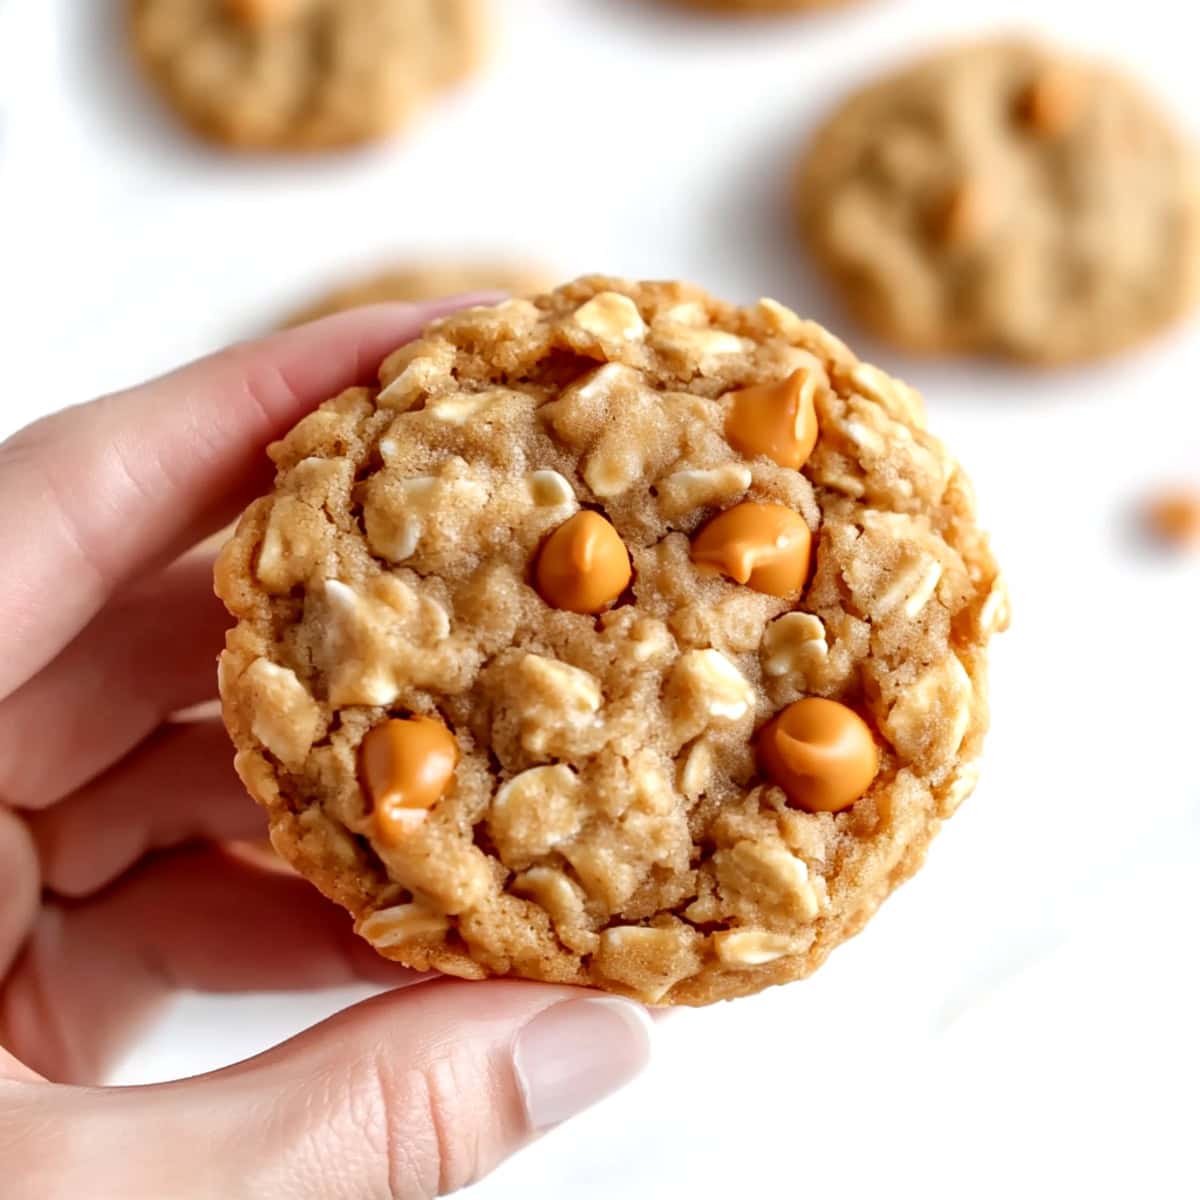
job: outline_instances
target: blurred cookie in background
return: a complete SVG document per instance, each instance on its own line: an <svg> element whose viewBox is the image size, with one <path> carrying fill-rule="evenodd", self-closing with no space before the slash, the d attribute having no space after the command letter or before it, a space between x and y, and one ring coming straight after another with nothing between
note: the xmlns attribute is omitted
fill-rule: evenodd
<svg viewBox="0 0 1200 1200"><path fill-rule="evenodd" d="M484 34L483 0L130 0L130 26L134 50L149 77L188 125L202 136L233 147L262 150L316 150L365 142L385 136L410 119L434 93L466 75L480 59Z"/></svg>
<svg viewBox="0 0 1200 1200"><path fill-rule="evenodd" d="M723 12L729 14L778 14L808 10L837 7L858 2L858 0L667 0L675 5L714 12Z"/></svg>
<svg viewBox="0 0 1200 1200"><path fill-rule="evenodd" d="M863 89L846 101L820 129L801 166L795 192L801 227L811 250L833 277L850 309L877 334L907 349L928 352L975 352L1046 364L1101 358L1141 341L1183 316L1200 291L1200 177L1194 152L1152 98L1121 72L1027 40L1007 39L959 46L918 62Z"/></svg>
<svg viewBox="0 0 1200 1200"><path fill-rule="evenodd" d="M540 292L550 286L550 276L534 267L497 263L430 263L391 268L371 274L330 291L293 314L283 324L287 326L298 325L356 307L383 302L415 302L480 291L503 291L517 296Z"/></svg>

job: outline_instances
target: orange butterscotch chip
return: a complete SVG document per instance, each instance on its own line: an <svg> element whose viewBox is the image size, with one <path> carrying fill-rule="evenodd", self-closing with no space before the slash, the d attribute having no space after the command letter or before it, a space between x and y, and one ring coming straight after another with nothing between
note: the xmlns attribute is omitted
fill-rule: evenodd
<svg viewBox="0 0 1200 1200"><path fill-rule="evenodd" d="M226 11L237 20L250 25L263 24L290 16L297 6L297 0L225 0Z"/></svg>
<svg viewBox="0 0 1200 1200"><path fill-rule="evenodd" d="M869 726L853 710L837 702L821 698L807 698L790 704L764 727L758 738L758 758L767 776L785 792L790 803L808 812L838 812L854 804L867 790L878 772L879 754Z"/></svg>
<svg viewBox="0 0 1200 1200"><path fill-rule="evenodd" d="M785 468L800 469L812 453L819 435L814 402L813 374L808 370L798 369L784 380L748 387L728 394L731 402L725 425L726 440L739 452L750 457L764 455Z"/></svg>
<svg viewBox="0 0 1200 1200"><path fill-rule="evenodd" d="M1048 66L1028 84L1019 97L1017 107L1019 119L1036 135L1046 138L1056 138L1067 132L1079 117L1084 97L1082 80L1077 72L1065 65Z"/></svg>
<svg viewBox="0 0 1200 1200"><path fill-rule="evenodd" d="M600 612L619 597L629 583L632 573L628 551L613 525L597 512L585 510L574 515L551 534L539 554L535 571L536 588L544 600L553 607L579 613L591 614Z"/></svg>
<svg viewBox="0 0 1200 1200"><path fill-rule="evenodd" d="M1162 543L1177 548L1200 546L1200 489L1181 488L1161 492L1147 503L1144 512L1144 519L1150 531Z"/></svg>
<svg viewBox="0 0 1200 1200"><path fill-rule="evenodd" d="M423 817L444 794L453 778L460 756L456 739L443 723L421 715L408 718L387 720L371 729L360 746L360 766L364 786L373 805L377 832L384 841L395 841Z"/></svg>
<svg viewBox="0 0 1200 1200"><path fill-rule="evenodd" d="M769 595L788 596L800 591L807 577L811 556L812 535L804 519L791 509L782 505L746 501L720 513L705 525L692 541L691 560L703 569L720 572L737 582Z"/></svg>

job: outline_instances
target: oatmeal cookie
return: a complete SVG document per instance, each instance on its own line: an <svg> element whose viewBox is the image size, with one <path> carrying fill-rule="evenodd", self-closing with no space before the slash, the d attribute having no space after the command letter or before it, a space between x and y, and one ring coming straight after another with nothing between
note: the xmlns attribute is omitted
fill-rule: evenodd
<svg viewBox="0 0 1200 1200"><path fill-rule="evenodd" d="M132 42L148 75L194 131L231 146L256 149L309 150L360 143L382 137L409 119L433 94L469 72L479 57L482 35L481 0L130 0Z"/></svg>
<svg viewBox="0 0 1200 1200"><path fill-rule="evenodd" d="M777 14L843 6L858 0L670 0L674 5L733 14Z"/></svg>
<svg viewBox="0 0 1200 1200"><path fill-rule="evenodd" d="M1115 71L1026 40L1000 40L950 49L871 85L844 104L819 131L798 176L797 205L806 239L858 317L878 334L909 349L933 352L983 352L1042 364L1101 358L1144 339L1179 318L1194 302L1200 282L1200 187L1195 154L1151 99L1132 81Z"/></svg>
<svg viewBox="0 0 1200 1200"><path fill-rule="evenodd" d="M516 295L532 294L547 286L545 276L532 269L502 264L430 264L396 268L377 273L338 288L292 315L285 324L290 326L301 324L356 307L390 301L413 302L488 290L497 290Z"/></svg>
<svg viewBox="0 0 1200 1200"><path fill-rule="evenodd" d="M323 405L269 451L279 471L274 493L252 504L217 564L217 590L237 620L220 663L220 688L241 779L267 811L278 853L355 916L357 930L387 958L468 978L513 976L606 988L658 1004L705 1004L807 975L920 865L931 837L974 786L987 718L985 664L988 639L1006 620L1005 594L961 469L926 429L919 395L856 357L827 331L768 299L739 309L688 285L590 277L543 295L443 317L384 361L377 387L355 387Z"/></svg>

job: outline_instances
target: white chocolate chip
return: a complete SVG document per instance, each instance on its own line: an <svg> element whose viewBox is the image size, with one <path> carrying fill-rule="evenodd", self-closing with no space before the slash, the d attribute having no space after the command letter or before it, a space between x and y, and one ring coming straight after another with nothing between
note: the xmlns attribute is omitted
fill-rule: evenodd
<svg viewBox="0 0 1200 1200"><path fill-rule="evenodd" d="M974 791L980 778L980 764L977 758L962 764L941 797L941 814L944 818L952 815L958 808Z"/></svg>
<svg viewBox="0 0 1200 1200"><path fill-rule="evenodd" d="M598 368L567 390L564 396L573 396L582 402L605 398L620 388L636 388L641 386L641 377L638 372L624 364L612 362Z"/></svg>
<svg viewBox="0 0 1200 1200"><path fill-rule="evenodd" d="M785 935L758 930L731 930L718 932L713 935L713 945L718 960L729 965L743 966L762 965L796 952L798 948L796 940Z"/></svg>
<svg viewBox="0 0 1200 1200"><path fill-rule="evenodd" d="M530 499L535 506L545 508L561 508L573 511L578 508L578 501L568 480L558 472L553 470L536 470L526 475L526 483Z"/></svg>
<svg viewBox="0 0 1200 1200"><path fill-rule="evenodd" d="M670 652L674 647L674 641L664 623L654 618L640 618L630 631L630 640L632 655L637 662L644 663Z"/></svg>
<svg viewBox="0 0 1200 1200"><path fill-rule="evenodd" d="M895 572L895 577L878 599L875 613L877 617L885 616L901 605L906 616L911 619L920 613L932 595L943 573L943 567L939 562L919 552Z"/></svg>
<svg viewBox="0 0 1200 1200"><path fill-rule="evenodd" d="M366 605L352 588L337 580L329 580L325 582L324 594L331 618L331 632L337 647L331 647L329 658L337 665L330 683L330 701L336 705L357 704L385 706L393 702L399 694L399 684L386 659L379 660L371 652L374 640L371 635L372 616L365 611Z"/></svg>
<svg viewBox="0 0 1200 1200"><path fill-rule="evenodd" d="M801 672L829 655L823 623L814 614L792 611L783 615L771 623L764 632L761 647L762 668L768 676L776 677Z"/></svg>
<svg viewBox="0 0 1200 1200"><path fill-rule="evenodd" d="M444 608L433 598L419 593L398 578L383 576L373 581L369 595L363 595L340 580L325 580L323 595L328 614L328 644L323 647L319 658L329 679L329 701L336 707L351 705L387 706L399 696L402 681L410 682L438 671L432 657L438 645L450 635L450 619Z"/></svg>
<svg viewBox="0 0 1200 1200"><path fill-rule="evenodd" d="M1002 632L1008 628L1010 621L1010 603L1006 581L1001 577L997 577L980 612L979 623L984 634Z"/></svg>
<svg viewBox="0 0 1200 1200"><path fill-rule="evenodd" d="M712 648L688 651L681 656L672 671L672 683L677 692L678 703L698 711L711 720L738 721L751 712L755 704L754 690L735 665L721 652Z"/></svg>
<svg viewBox="0 0 1200 1200"><path fill-rule="evenodd" d="M879 433L860 422L848 419L844 424L843 429L849 439L857 445L875 454L881 454L885 447L884 439Z"/></svg>
<svg viewBox="0 0 1200 1200"><path fill-rule="evenodd" d="M251 729L252 735L289 769L298 769L311 749L320 721L320 713L316 702L293 671L260 657L250 664L238 682L239 690L249 694L253 715Z"/></svg>
<svg viewBox="0 0 1200 1200"><path fill-rule="evenodd" d="M602 340L625 341L641 340L646 335L646 326L635 304L629 297L613 292L601 292L577 309L573 317L574 323L587 332Z"/></svg>
<svg viewBox="0 0 1200 1200"><path fill-rule="evenodd" d="M474 479L424 475L401 480L394 485L394 495L388 497L386 505L377 501L373 493L369 496L364 515L369 542L373 551L393 562L404 562L417 551L430 512L447 503L459 509L478 508L486 502L488 493L484 485Z"/></svg>
<svg viewBox="0 0 1200 1200"><path fill-rule="evenodd" d="M707 314L703 305L695 301L689 301L675 305L664 311L662 318L668 321L685 325L703 325L707 323Z"/></svg>
<svg viewBox="0 0 1200 1200"><path fill-rule="evenodd" d="M727 904L733 912L750 919L766 914L777 919L811 921L820 913L827 901L823 878L810 879L806 862L793 854L781 840L742 840L730 848L717 851L713 858L719 886Z"/></svg>
<svg viewBox="0 0 1200 1200"><path fill-rule="evenodd" d="M763 297L759 300L757 306L759 312L771 330L785 337L796 337L803 331L804 321L791 309L770 298Z"/></svg>
<svg viewBox="0 0 1200 1200"><path fill-rule="evenodd" d="M462 425L494 405L504 393L486 391L481 393L452 395L429 403L425 410L434 418L449 424Z"/></svg>
<svg viewBox="0 0 1200 1200"><path fill-rule="evenodd" d="M449 922L446 917L415 901L375 911L357 923L357 933L378 949L391 949L418 938L441 935L449 929Z"/></svg>
<svg viewBox="0 0 1200 1200"><path fill-rule="evenodd" d="M859 362L851 369L850 378L861 395L877 403L890 415L921 429L925 423L924 403L919 393L900 380L894 378L869 363Z"/></svg>
<svg viewBox="0 0 1200 1200"><path fill-rule="evenodd" d="M570 768L561 763L530 768L520 773L499 788L491 802L488 826L503 861L510 866L519 866L549 852L578 833L584 817L578 801L580 786L578 778Z"/></svg>
<svg viewBox="0 0 1200 1200"><path fill-rule="evenodd" d="M691 747L683 764L680 775L680 790L689 799L694 799L703 794L712 776L713 764L713 753L710 745L705 740L698 740Z"/></svg>
<svg viewBox="0 0 1200 1200"><path fill-rule="evenodd" d="M883 731L899 752L909 759L927 755L936 764L948 763L957 752L969 727L973 704L973 684L958 655L951 653L927 669L913 683L902 689L883 722Z"/></svg>
<svg viewBox="0 0 1200 1200"><path fill-rule="evenodd" d="M747 490L752 480L751 471L742 463L729 463L717 467L679 470L665 477L658 485L660 507L666 516L675 516L707 505L722 505Z"/></svg>
<svg viewBox="0 0 1200 1200"><path fill-rule="evenodd" d="M399 373L379 394L376 401L378 408L399 412L407 411L429 394L430 390L447 379L455 351L448 342L434 349L432 353L411 358Z"/></svg>
<svg viewBox="0 0 1200 1200"><path fill-rule="evenodd" d="M623 446L611 444L606 440L599 450L587 459L582 472L585 480L597 497L608 498L623 494L642 476L645 464L636 446L632 444Z"/></svg>
<svg viewBox="0 0 1200 1200"><path fill-rule="evenodd" d="M710 374L719 368L720 361L728 355L742 353L748 344L739 337L722 330L706 328L695 328L689 325L667 323L655 326L655 337L659 345L665 349L675 351L694 361L700 374Z"/></svg>
<svg viewBox="0 0 1200 1200"><path fill-rule="evenodd" d="M676 983L697 973L702 965L696 948L700 938L693 930L683 927L668 927L615 926L601 932L594 962L602 974L624 984L646 1002L655 1003L662 999Z"/></svg>
<svg viewBox="0 0 1200 1200"><path fill-rule="evenodd" d="M521 670L526 679L547 689L562 703L567 712L590 716L599 709L602 699L600 686L593 676L581 669L557 660L534 654L526 654L521 663Z"/></svg>
<svg viewBox="0 0 1200 1200"><path fill-rule="evenodd" d="M509 887L513 894L531 898L549 915L558 936L565 946L579 954L593 954L598 946L598 937L588 926L584 892L560 870L547 867L534 867L517 876Z"/></svg>

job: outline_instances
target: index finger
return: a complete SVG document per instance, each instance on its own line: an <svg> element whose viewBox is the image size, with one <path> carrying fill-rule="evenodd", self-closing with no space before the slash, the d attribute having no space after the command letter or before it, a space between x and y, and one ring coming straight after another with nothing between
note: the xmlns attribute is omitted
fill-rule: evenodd
<svg viewBox="0 0 1200 1200"><path fill-rule="evenodd" d="M357 383L367 382L385 354L416 335L428 320L472 301L466 297L425 305L382 305L347 313L226 350L139 387L59 412L23 429L0 447L0 560L6 564L6 586L0 594L0 626L6 633L5 653L0 658L0 697L7 695L53 658L121 585L145 569L170 558L231 518L248 498L247 485L262 487L268 464L262 450L320 402Z"/></svg>

